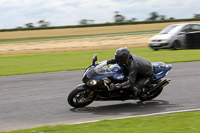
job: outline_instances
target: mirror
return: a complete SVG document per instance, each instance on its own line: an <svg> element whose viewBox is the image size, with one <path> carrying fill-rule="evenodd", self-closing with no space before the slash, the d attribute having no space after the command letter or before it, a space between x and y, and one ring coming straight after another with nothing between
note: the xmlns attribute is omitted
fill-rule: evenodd
<svg viewBox="0 0 200 133"><path fill-rule="evenodd" d="M93 65L95 65L95 63L97 60L97 54L94 54L93 59L93 63L92 61Z"/></svg>

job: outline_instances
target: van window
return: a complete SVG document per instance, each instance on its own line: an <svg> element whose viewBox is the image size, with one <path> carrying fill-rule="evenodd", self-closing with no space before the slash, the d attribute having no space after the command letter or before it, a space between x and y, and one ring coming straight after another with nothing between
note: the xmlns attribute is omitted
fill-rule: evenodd
<svg viewBox="0 0 200 133"><path fill-rule="evenodd" d="M160 34L166 34L177 33L178 31L181 27L180 25L171 25L167 27L160 32Z"/></svg>
<svg viewBox="0 0 200 133"><path fill-rule="evenodd" d="M182 31L183 32L187 32L200 31L200 25L196 24L192 24L185 26Z"/></svg>
<svg viewBox="0 0 200 133"><path fill-rule="evenodd" d="M192 25L187 25L183 28L182 32L192 32Z"/></svg>
<svg viewBox="0 0 200 133"><path fill-rule="evenodd" d="M195 25L192 26L192 30L195 31L200 31L200 25L195 24Z"/></svg>

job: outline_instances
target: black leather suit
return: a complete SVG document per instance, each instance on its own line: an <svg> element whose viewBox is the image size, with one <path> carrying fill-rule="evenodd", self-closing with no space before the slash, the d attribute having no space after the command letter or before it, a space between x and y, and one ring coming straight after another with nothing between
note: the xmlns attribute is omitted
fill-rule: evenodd
<svg viewBox="0 0 200 133"><path fill-rule="evenodd" d="M130 60L129 61L127 65L125 65L125 67L128 73L128 76L127 81L126 81L121 84L121 88L130 88L128 87L135 89L139 89L143 88L143 87L153 76L153 69L151 64L152 63L144 59L139 56L131 54ZM114 59L107 60L107 64L115 64L116 62L117 61L113 58Z"/></svg>

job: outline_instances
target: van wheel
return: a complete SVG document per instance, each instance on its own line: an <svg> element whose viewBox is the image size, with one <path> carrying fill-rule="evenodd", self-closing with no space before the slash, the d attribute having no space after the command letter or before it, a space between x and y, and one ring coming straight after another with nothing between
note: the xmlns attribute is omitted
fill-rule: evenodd
<svg viewBox="0 0 200 133"><path fill-rule="evenodd" d="M172 49L175 50L180 49L181 46L179 41L175 41L173 44L173 45Z"/></svg>
<svg viewBox="0 0 200 133"><path fill-rule="evenodd" d="M155 48L152 50L157 51L159 50Z"/></svg>

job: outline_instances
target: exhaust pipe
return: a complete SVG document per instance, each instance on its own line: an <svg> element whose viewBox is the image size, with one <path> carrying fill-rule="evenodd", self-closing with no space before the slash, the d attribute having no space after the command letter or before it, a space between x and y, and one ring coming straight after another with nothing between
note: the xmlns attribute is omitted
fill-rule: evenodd
<svg viewBox="0 0 200 133"><path fill-rule="evenodd" d="M170 84L168 83L172 80L170 79L166 79L160 82L154 87L153 88L153 89L148 92L150 95L156 92L157 91L158 91L168 84Z"/></svg>

